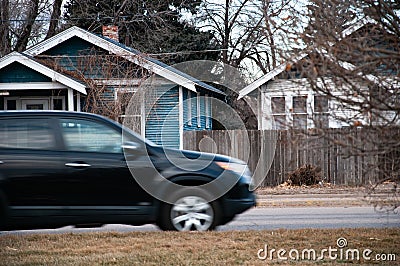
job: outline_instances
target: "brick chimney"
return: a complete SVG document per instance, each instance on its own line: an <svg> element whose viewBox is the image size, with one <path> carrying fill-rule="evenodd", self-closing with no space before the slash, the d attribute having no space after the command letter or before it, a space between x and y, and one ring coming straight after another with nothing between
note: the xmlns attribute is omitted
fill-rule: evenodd
<svg viewBox="0 0 400 266"><path fill-rule="evenodd" d="M102 26L102 28L103 36L109 38L118 42L119 42L118 27L119 26Z"/></svg>

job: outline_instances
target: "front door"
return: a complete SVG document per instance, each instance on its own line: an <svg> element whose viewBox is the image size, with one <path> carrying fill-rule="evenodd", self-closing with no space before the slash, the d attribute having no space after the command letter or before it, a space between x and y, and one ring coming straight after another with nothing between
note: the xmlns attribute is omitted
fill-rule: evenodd
<svg viewBox="0 0 400 266"><path fill-rule="evenodd" d="M21 102L21 106L23 110L49 110L49 100L47 99L22 99Z"/></svg>

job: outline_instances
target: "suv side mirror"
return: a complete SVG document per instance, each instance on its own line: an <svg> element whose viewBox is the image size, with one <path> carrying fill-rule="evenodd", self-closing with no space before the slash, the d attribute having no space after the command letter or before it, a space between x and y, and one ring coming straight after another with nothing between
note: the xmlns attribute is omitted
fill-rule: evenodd
<svg viewBox="0 0 400 266"><path fill-rule="evenodd" d="M128 142L124 142L121 147L124 149L135 150L141 149L139 148L142 146L138 143L131 141L126 141Z"/></svg>

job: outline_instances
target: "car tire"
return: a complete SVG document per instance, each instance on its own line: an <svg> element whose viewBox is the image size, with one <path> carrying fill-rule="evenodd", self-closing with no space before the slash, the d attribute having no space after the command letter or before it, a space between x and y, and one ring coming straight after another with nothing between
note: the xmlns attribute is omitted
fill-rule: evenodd
<svg viewBox="0 0 400 266"><path fill-rule="evenodd" d="M219 203L212 199L211 195L202 189L186 187L188 188L183 188L171 196L168 201L174 204L163 203L160 207L161 209L157 224L162 230L175 231L207 231L215 229L219 222L221 214Z"/></svg>

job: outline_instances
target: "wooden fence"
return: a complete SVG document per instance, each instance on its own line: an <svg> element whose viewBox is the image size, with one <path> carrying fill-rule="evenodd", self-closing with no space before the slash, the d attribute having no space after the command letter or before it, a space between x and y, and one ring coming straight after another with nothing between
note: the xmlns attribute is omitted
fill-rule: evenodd
<svg viewBox="0 0 400 266"><path fill-rule="evenodd" d="M185 131L184 136L184 149L197 150L222 154L238 158L247 162L250 168L255 174L256 180L260 180L259 184L266 186L274 186L283 183L287 178L288 173L305 164L310 164L321 168L324 181L339 185L362 185L376 182L382 177L378 168L378 155L355 153L350 150L355 146L368 150L369 140L375 138L363 129L331 129L322 136L315 134L291 130L279 131L260 131L256 130L250 131L233 130L217 131Z"/></svg>

